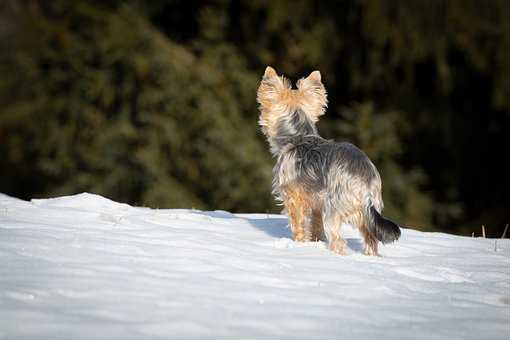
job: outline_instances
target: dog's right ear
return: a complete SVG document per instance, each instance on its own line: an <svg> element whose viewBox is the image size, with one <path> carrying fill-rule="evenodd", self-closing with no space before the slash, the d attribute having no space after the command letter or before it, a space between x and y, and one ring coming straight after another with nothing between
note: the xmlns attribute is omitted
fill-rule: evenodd
<svg viewBox="0 0 510 340"><path fill-rule="evenodd" d="M290 89L290 85L288 81L282 76L278 76L275 70L271 67L267 66L258 89L257 96L257 100L260 106L261 111L270 110L272 105L278 100L283 92Z"/></svg>

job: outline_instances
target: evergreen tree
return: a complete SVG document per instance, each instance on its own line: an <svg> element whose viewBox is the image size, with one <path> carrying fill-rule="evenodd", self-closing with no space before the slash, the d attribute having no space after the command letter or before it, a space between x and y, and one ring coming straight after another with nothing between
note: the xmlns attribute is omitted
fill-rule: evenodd
<svg viewBox="0 0 510 340"><path fill-rule="evenodd" d="M15 38L10 43L14 53L5 54L3 66L15 71L3 79L3 89L21 89L14 95L3 92L4 103L0 117L6 158L2 171L18 186L30 186L31 180L38 184L37 191L20 192L28 196L65 194L81 191L92 191L118 200L163 207L196 207L234 210L263 211L270 207L270 161L265 147L256 135L255 122L246 120L243 105L249 99L241 97L255 91L256 79L240 63L221 70L204 57L196 56L185 48L165 38L130 6L103 7L82 2L74 6L65 1L56 1L47 6L38 6L24 19L26 13L16 12L13 18ZM243 71L251 79L252 91L239 91L238 82Z"/></svg>

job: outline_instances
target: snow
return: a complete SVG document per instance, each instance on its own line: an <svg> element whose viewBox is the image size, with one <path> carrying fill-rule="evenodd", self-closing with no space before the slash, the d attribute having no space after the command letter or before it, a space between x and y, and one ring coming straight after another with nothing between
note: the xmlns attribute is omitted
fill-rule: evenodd
<svg viewBox="0 0 510 340"><path fill-rule="evenodd" d="M24 201L0 194L0 339L155 339L159 338L304 339L510 339L510 241L455 236L441 233L426 233L404 228L400 242L380 247L381 257L369 257L362 254L362 244L357 233L347 227L345 234L351 250L348 256L338 256L327 250L322 242L293 243L285 216L261 214L233 214L223 211L171 210L142 208L114 202L100 196L85 193L66 197Z"/></svg>

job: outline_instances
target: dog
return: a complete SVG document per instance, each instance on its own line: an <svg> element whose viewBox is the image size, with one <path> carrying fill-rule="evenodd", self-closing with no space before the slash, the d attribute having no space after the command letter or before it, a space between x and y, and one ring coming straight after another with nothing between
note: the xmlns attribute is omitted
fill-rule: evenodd
<svg viewBox="0 0 510 340"><path fill-rule="evenodd" d="M283 76L279 76L274 69L267 66L256 94L260 112L259 124L270 146L271 153L278 159L273 169L273 194L278 202L282 202L288 215L294 241L325 241L329 249L340 255L346 254L346 243L339 232L343 223L350 224L359 230L364 240L366 255L378 255L378 241L385 243L396 241L401 235L399 225L381 216L383 207L381 178L379 172L364 152L352 144L344 142L340 143L324 139L319 135L316 124L320 116L324 114L327 107L327 94L319 71L314 71L307 77L296 81L297 89L293 89L291 83Z"/></svg>

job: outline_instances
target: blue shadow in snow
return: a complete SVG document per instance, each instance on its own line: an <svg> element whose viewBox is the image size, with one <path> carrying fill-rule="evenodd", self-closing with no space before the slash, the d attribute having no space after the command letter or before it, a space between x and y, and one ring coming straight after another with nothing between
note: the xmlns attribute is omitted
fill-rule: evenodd
<svg viewBox="0 0 510 340"><path fill-rule="evenodd" d="M260 219L256 218L243 217L254 227L264 232L272 237L279 238L292 238L292 234L290 228L288 228L288 220L285 218L264 218Z"/></svg>
<svg viewBox="0 0 510 340"><path fill-rule="evenodd" d="M255 218L243 217L254 227L258 229L263 231L272 237L279 238L287 238L292 239L292 234L290 229L288 226L288 220L285 218L271 218L271 217L264 219L265 218L259 219ZM345 240L348 246L353 252L360 253L364 253L364 244L362 239L354 237L346 237Z"/></svg>
<svg viewBox="0 0 510 340"><path fill-rule="evenodd" d="M345 238L345 242L346 241L349 248L355 252L360 253L364 253L364 245L361 239L357 238Z"/></svg>
<svg viewBox="0 0 510 340"><path fill-rule="evenodd" d="M279 238L292 238L292 234L290 228L288 228L288 219L283 216L280 218L270 217L266 218L260 217L250 217L249 214L240 214L243 216L238 216L235 214L226 211L220 210L211 211L191 210L190 212L194 214L211 217L211 218L230 219L234 219L238 218L246 220L251 225L255 228L260 230L272 237ZM256 214L260 216L262 214Z"/></svg>

